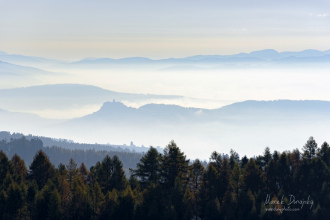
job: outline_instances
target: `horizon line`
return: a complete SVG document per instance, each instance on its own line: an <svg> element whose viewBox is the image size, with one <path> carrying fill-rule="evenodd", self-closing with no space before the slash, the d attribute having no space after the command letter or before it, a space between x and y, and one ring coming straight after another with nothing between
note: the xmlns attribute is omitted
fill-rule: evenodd
<svg viewBox="0 0 330 220"><path fill-rule="evenodd" d="M267 49L254 50L247 52L243 52L228 54L194 54L186 56L178 57L174 57L158 58L153 58L145 56L131 56L118 58L104 57L85 57L81 59L72 59L72 61L65 60L59 59L55 59L42 56L37 56L22 54L14 53L10 53L0 50L0 56L4 53L3 55L15 55L29 57L46 59L50 60L59 61L72 62L72 63L90 59L104 59L119 60L131 58L143 58L155 61L161 60L172 59L182 59L189 58L197 56L233 56L243 54L250 54L254 52L269 51L274 51L280 54L281 53L291 52L296 53L307 51L311 51L326 52L330 51L330 49L323 50L311 49L312 48L294 51L288 50L280 51L275 49L269 48L265 48Z"/></svg>

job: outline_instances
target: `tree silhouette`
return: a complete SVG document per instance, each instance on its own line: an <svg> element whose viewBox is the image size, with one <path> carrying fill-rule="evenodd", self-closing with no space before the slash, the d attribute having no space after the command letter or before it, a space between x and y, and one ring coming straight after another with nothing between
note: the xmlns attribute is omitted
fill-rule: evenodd
<svg viewBox="0 0 330 220"><path fill-rule="evenodd" d="M0 151L0 184L1 186L8 172L12 173L12 168L7 156L3 151Z"/></svg>
<svg viewBox="0 0 330 220"><path fill-rule="evenodd" d="M128 182L126 178L122 163L117 156L114 156L113 159L113 174L111 178L111 189L115 188L116 189L119 191L126 189Z"/></svg>
<svg viewBox="0 0 330 220"><path fill-rule="evenodd" d="M39 189L43 188L44 186L47 182L55 173L55 169L53 165L50 162L47 155L41 150L39 151L38 151L33 160L33 161L30 166L30 178L36 180L37 186L38 184Z"/></svg>
<svg viewBox="0 0 330 220"><path fill-rule="evenodd" d="M262 172L256 164L253 158L252 160L252 157L246 165L243 171L243 176L244 186L246 190L250 190L249 189L253 192L252 193L258 192L258 191L263 189L264 184L263 179L263 174Z"/></svg>
<svg viewBox="0 0 330 220"><path fill-rule="evenodd" d="M161 175L162 177L162 181L167 189L170 189L174 187L175 180L178 176L180 182L184 185L187 181L188 173L188 166L189 160L186 160L186 156L184 154L177 146L174 141L171 141L169 145L164 149L164 152L161 169L162 171Z"/></svg>
<svg viewBox="0 0 330 220"><path fill-rule="evenodd" d="M74 178L77 176L78 172L77 165L73 159L71 158L70 157L69 163L70 164L66 165L67 175L67 179L69 183L70 187L71 188Z"/></svg>
<svg viewBox="0 0 330 220"><path fill-rule="evenodd" d="M188 194L192 192L193 194L194 201L193 202L193 214L194 214L196 219L197 219L198 213L198 208L200 200L200 193L202 182L203 175L205 171L204 167L203 166L200 161L201 160L196 159L190 167L189 178L189 192L186 191L185 194L187 198L190 197L188 198L192 197Z"/></svg>
<svg viewBox="0 0 330 220"><path fill-rule="evenodd" d="M23 160L16 154L12 157L11 162L11 163L13 167L14 173L18 176L19 176L23 179L25 179L27 175L27 169Z"/></svg>
<svg viewBox="0 0 330 220"><path fill-rule="evenodd" d="M318 157L319 155L320 159L324 161L329 168L330 166L330 147L328 143L326 142L325 142L321 145L321 149L318 152Z"/></svg>
<svg viewBox="0 0 330 220"><path fill-rule="evenodd" d="M150 148L146 154L142 157L140 161L137 165L137 169L131 169L132 175L135 176L139 177L141 185L145 187L152 185L156 185L159 182L160 178L162 157L161 156L155 148L151 147Z"/></svg>
<svg viewBox="0 0 330 220"><path fill-rule="evenodd" d="M313 137L310 137L305 145L304 144L302 151L303 149L303 157L309 160L310 162L311 160L316 154L317 147L317 143L315 141Z"/></svg>

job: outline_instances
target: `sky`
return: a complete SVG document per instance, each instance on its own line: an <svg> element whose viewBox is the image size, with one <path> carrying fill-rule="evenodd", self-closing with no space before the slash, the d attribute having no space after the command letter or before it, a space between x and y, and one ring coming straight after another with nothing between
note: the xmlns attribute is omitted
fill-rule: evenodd
<svg viewBox="0 0 330 220"><path fill-rule="evenodd" d="M178 1L132 0L113 1L109 0L51 0L47 1L41 0L28 1L22 0L0 0L0 50L8 53L29 55L68 60L77 60L87 57L107 57L116 58L140 56L157 59L172 57L182 57L200 54L232 54L270 48L280 51L298 51L306 49L330 50L330 0L276 0L182 0Z"/></svg>

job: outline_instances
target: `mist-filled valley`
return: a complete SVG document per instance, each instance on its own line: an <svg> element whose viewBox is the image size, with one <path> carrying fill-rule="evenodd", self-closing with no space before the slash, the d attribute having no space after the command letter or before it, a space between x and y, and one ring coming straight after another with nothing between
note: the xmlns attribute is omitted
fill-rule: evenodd
<svg viewBox="0 0 330 220"><path fill-rule="evenodd" d="M301 148L307 137L312 136L321 141L329 139L328 131L330 127L328 83L330 79L328 72L330 58L329 51L308 50L299 52L279 52L272 50L263 50L244 54L200 56L156 60L140 57L118 59L102 58L88 58L78 61L72 62L4 53L0 53L0 115L1 121L0 130L68 139L83 143L97 143L123 145L132 142L139 146L158 146L163 147L170 141L174 139L191 158L207 159L212 149L228 154L231 148L249 156L260 154L267 145L272 149L283 150Z"/></svg>

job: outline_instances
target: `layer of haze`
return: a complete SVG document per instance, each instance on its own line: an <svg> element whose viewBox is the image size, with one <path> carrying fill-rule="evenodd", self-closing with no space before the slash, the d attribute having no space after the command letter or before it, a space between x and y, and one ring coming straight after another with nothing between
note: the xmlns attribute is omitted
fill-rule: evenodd
<svg viewBox="0 0 330 220"><path fill-rule="evenodd" d="M173 103L173 101L163 102L165 104L175 104L187 107L195 107L211 109L218 108L230 103L246 100L275 100L279 99L302 100L330 100L329 86L330 76L325 68L273 68L248 68L246 69L231 69L179 71L162 71L140 70L82 70L84 69L72 70L66 69L65 71L70 72L73 77L66 80L61 80L57 83L69 83L90 84L98 86L105 89L122 92L145 94L179 95L196 99L183 99ZM148 103L124 103L130 106L137 107Z"/></svg>
<svg viewBox="0 0 330 220"><path fill-rule="evenodd" d="M184 96L183 98L169 100L163 99L143 101L132 101L118 100L129 106L136 107L151 103L166 104L174 104L186 107L194 107L210 109L220 108L222 106L245 100L276 100L280 99L301 100L330 100L329 86L330 76L327 68L317 68L313 64L311 67L299 68L232 68L196 70L151 70L146 67L141 69L136 68L128 69L104 69L100 68L92 69L75 68L53 69L47 69L69 73L58 76L37 76L35 81L24 80L22 81L15 80L10 82L7 80L0 81L0 88L13 88L47 84L59 84L64 83L93 85L101 88L118 92L141 94L175 95ZM96 105L92 101L92 105L78 106L74 109L66 108L56 110L52 109L46 109L34 110L33 112L43 117L50 118L65 119L84 116L98 110L103 103ZM13 111L23 111L19 109L5 109Z"/></svg>
<svg viewBox="0 0 330 220"><path fill-rule="evenodd" d="M136 56L141 56L153 58L178 57L200 54L230 54L268 48L272 48L281 51L297 51L309 48L317 49L322 51L329 48L330 30L330 2L326 0L297 0L287 1L281 0L275 1L253 0L248 1L242 0L227 1L221 0L208 0L204 1L194 0L170 1L132 0L114 1L98 0L46 1L38 0L34 1L13 0L9 1L0 1L0 47L3 52L40 56L52 58L77 60L86 57L109 57L116 58Z"/></svg>

